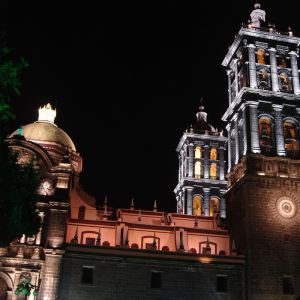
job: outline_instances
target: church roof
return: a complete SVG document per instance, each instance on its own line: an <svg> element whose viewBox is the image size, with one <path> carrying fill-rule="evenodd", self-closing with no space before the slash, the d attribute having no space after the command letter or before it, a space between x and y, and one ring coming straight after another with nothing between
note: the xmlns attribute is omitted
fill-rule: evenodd
<svg viewBox="0 0 300 300"><path fill-rule="evenodd" d="M76 152L75 146L68 134L58 127L53 123L48 121L36 121L36 122L23 126L22 127L23 131L23 135L26 140L37 142L53 142L71 149ZM15 130L9 137L11 138L14 136L19 134L19 130Z"/></svg>

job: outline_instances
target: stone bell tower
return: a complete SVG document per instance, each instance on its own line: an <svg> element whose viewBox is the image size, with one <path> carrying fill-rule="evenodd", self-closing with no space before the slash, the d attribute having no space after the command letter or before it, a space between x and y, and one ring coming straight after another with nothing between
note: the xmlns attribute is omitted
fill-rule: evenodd
<svg viewBox="0 0 300 300"><path fill-rule="evenodd" d="M179 159L178 183L174 191L177 199L177 212L192 215L212 217L216 213L220 214L221 219L226 217L226 211L225 202L223 196L226 190L227 183L224 176L225 163L224 158L224 153L227 139L223 135L223 131L220 132L207 122L207 114L204 110L204 108L201 104L199 111L196 115L196 122L188 129L183 134L177 148Z"/></svg>
<svg viewBox="0 0 300 300"><path fill-rule="evenodd" d="M299 140L300 99L299 76L299 50L300 38L294 36L290 27L287 32L278 32L273 24L262 28L266 14L257 2L247 25L241 28L223 61L222 65L227 68L228 84L229 106L222 119L227 122L228 140L228 180L229 188L226 194L227 212L230 233L234 240L238 254L246 254L246 289L247 299L296 299L292 295L300 294L300 191L300 163Z"/></svg>

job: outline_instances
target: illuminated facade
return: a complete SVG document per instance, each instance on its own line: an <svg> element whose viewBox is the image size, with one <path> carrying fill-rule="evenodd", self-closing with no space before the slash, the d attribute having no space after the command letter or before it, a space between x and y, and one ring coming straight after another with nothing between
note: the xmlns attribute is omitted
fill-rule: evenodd
<svg viewBox="0 0 300 300"><path fill-rule="evenodd" d="M227 214L230 233L235 242L237 253L246 255L246 280L245 291L247 299L295 299L300 293L299 249L300 245L299 233L300 219L300 187L299 125L300 101L299 72L298 68L300 39L294 36L292 31L286 32L279 32L272 26L265 28L250 23L239 31L222 64L227 68L229 99L229 106L222 119L227 122L228 138L228 191L225 196L227 200ZM261 13L260 5L256 3L256 9L252 12L256 19L266 15Z"/></svg>
<svg viewBox="0 0 300 300"><path fill-rule="evenodd" d="M70 137L54 123L56 112L49 104L40 109L38 121L18 129L7 140L10 148L21 153L21 162L34 157L36 166L41 172L40 197L37 207L43 223L39 232L33 237L23 237L6 248L0 248L0 300L22 299L14 292L24 276L29 276L32 284L40 285L40 294L27 296L28 300L81 299L239 299L293 299L300 294L299 240L300 212L299 107L300 93L298 62L298 47L300 39L293 36L292 32L278 33L273 27L267 28L260 27L265 18L265 13L257 3L251 15L252 22L240 30L223 62L228 75L229 106L223 117L227 123L228 139L206 122L206 113L201 105L195 124L184 133L177 148L179 159L178 183L175 189L177 212L159 212L155 202L151 211L135 209L133 199L128 208L110 208L107 197L101 206L96 206L96 199L85 192L79 183L79 176L82 169L82 159ZM227 142L228 146L227 174L225 179L225 163L224 152Z"/></svg>
<svg viewBox="0 0 300 300"><path fill-rule="evenodd" d="M217 216L221 218L226 218L226 208L225 201L223 197L227 188L227 183L225 179L225 162L224 155L227 138L223 136L223 131L220 132L207 122L207 114L204 110L204 106L200 106L199 111L196 115L196 121L183 135L178 145L177 150L179 158L179 162L178 183L174 191L177 199L177 213L182 213L190 215L205 216Z"/></svg>

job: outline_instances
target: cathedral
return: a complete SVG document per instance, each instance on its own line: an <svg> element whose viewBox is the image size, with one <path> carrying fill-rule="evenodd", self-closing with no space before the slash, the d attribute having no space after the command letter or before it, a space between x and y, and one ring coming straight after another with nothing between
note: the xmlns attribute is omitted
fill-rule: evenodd
<svg viewBox="0 0 300 300"><path fill-rule="evenodd" d="M198 299L267 300L300 299L300 167L299 126L300 116L299 50L300 40L292 31L280 32L272 26L265 26L266 13L257 2L251 14L249 22L240 28L222 63L226 70L228 85L228 106L222 118L226 123L227 135L207 122L207 113L201 103L193 124L183 133L176 150L178 155L178 182L174 190L177 212L159 211L154 201L152 211L136 209L133 198L129 208L111 208L106 198L101 205L96 205L96 198L86 193L80 183L80 174L82 170L82 158L69 135L55 124L56 110L48 104L40 108L38 120L22 127L10 134L6 141L12 151L20 153L21 163L33 158L41 176L37 209L42 222L40 229L34 236L23 236L6 247L0 248L0 300L111 299ZM27 293L18 287L24 282L35 287L35 292Z"/></svg>

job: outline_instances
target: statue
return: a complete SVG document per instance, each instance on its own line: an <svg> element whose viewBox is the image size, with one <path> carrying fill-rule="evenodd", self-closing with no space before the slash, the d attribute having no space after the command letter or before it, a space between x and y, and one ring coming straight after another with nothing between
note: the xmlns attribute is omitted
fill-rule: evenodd
<svg viewBox="0 0 300 300"><path fill-rule="evenodd" d="M259 3L255 3L254 8L255 8L251 13L250 15L251 19L251 23L253 27L260 27L261 23L261 21L265 22L266 11L265 13L265 11L261 9L261 7Z"/></svg>

